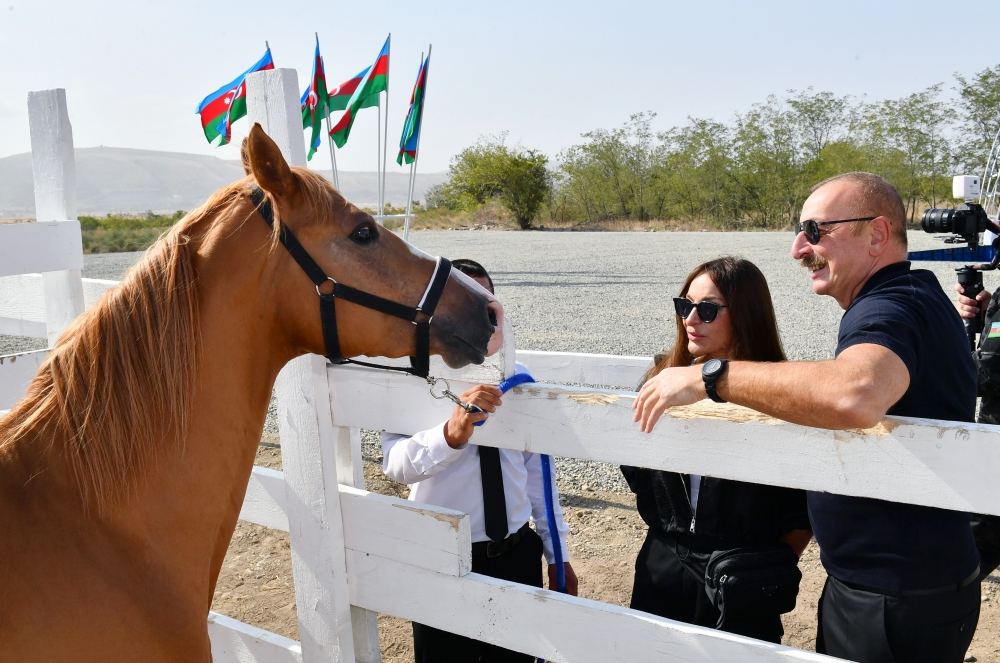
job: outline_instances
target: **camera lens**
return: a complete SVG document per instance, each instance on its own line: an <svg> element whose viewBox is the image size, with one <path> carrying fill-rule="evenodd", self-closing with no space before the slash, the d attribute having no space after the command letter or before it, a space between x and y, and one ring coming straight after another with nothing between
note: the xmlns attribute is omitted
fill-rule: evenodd
<svg viewBox="0 0 1000 663"><path fill-rule="evenodd" d="M921 228L928 233L944 233L953 232L954 222L957 210L950 208L933 208L925 211L921 220Z"/></svg>

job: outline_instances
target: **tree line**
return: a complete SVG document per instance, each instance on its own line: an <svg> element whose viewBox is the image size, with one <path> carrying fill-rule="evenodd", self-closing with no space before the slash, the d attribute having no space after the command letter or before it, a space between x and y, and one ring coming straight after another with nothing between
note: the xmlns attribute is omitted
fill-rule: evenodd
<svg viewBox="0 0 1000 663"><path fill-rule="evenodd" d="M619 219L639 221L675 220L724 229L782 228L795 219L812 185L826 177L846 171L863 170L878 173L894 184L902 195L911 220L919 217L925 206L949 204L952 174L982 174L996 132L1000 129L1000 64L968 77L956 73L952 93L941 82L901 98L874 101L810 89L772 95L726 122L692 116L685 124L662 131L654 130L655 112L636 112L619 128L594 130L581 135L582 141L550 159L537 150L507 146L505 134L482 140L453 157L448 181L429 192L427 206L470 211L491 202L503 205L522 229L539 220L559 224L584 224Z"/></svg>

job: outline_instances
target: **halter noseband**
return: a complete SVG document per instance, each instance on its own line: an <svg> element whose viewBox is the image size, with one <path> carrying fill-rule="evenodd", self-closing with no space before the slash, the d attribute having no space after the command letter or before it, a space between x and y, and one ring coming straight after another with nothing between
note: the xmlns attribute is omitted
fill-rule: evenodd
<svg viewBox="0 0 1000 663"><path fill-rule="evenodd" d="M430 325L435 309L450 273L452 263L443 257L438 257L435 269L419 304L415 307L409 307L342 284L326 274L312 258L287 226L279 223L279 239L284 246L314 284L320 301L320 313L327 359L336 364L351 363L373 368L401 371L427 379L429 371L429 361ZM410 357L411 367L393 367L358 361L342 356L337 329L335 301L338 297L351 302L410 322L416 329L416 354ZM270 227L274 227L274 217L272 205L260 188L256 187L251 191L251 199L259 213Z"/></svg>

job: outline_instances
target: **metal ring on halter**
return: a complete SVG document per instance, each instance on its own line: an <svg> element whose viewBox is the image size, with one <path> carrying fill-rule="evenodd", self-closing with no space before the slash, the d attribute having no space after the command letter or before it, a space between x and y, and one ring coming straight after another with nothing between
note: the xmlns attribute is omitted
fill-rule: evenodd
<svg viewBox="0 0 1000 663"><path fill-rule="evenodd" d="M325 285L325 281L323 284L317 285L315 287L318 296L323 297L328 297L333 296L333 289L329 294L325 294L320 291L320 285ZM328 276L327 275L326 280L332 283L336 286L338 282L332 277Z"/></svg>
<svg viewBox="0 0 1000 663"><path fill-rule="evenodd" d="M450 384L446 379L442 378L427 377L426 380L430 386L429 391L433 398L440 400L448 398L446 394L450 392ZM436 394L434 390L438 383L444 383L444 389L440 395Z"/></svg>
<svg viewBox="0 0 1000 663"><path fill-rule="evenodd" d="M417 316L415 315L413 320L411 320L411 324L415 326L419 325L420 323L416 318ZM416 314L423 313L423 309L419 306L414 308ZM433 315L430 315L425 323L429 325L433 322Z"/></svg>
<svg viewBox="0 0 1000 663"><path fill-rule="evenodd" d="M481 408L473 404L464 402L455 394L450 389L450 385L446 379L442 378L427 377L426 380L430 386L429 391L432 397L439 400L444 399L450 400L469 414L483 413ZM433 391L439 382L444 382L445 388L439 396Z"/></svg>

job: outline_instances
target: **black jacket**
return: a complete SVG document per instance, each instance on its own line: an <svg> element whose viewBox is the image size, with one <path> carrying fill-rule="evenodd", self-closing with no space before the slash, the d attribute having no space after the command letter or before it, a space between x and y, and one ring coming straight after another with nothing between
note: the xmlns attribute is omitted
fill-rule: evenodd
<svg viewBox="0 0 1000 663"><path fill-rule="evenodd" d="M702 476L696 515L693 514L689 496L690 477L678 473L623 466L622 471L631 489L635 493L638 511L649 527L689 542L698 541L716 549L723 549L758 543L774 542L793 529L810 529L804 491Z"/></svg>

